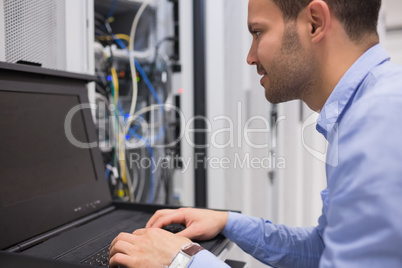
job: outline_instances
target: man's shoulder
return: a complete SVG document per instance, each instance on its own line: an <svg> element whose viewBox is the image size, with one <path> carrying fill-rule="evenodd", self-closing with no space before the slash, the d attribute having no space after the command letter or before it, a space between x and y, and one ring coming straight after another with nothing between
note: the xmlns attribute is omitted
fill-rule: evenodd
<svg viewBox="0 0 402 268"><path fill-rule="evenodd" d="M370 110L377 107L380 102L384 104L398 103L401 104L400 110L402 111L402 65L395 64L391 62L386 62L371 70L367 75L357 90L349 109L355 110L356 109L362 110L366 109Z"/></svg>
<svg viewBox="0 0 402 268"><path fill-rule="evenodd" d="M400 118L401 113L402 115L402 66L394 64L390 62L387 62L373 69L367 76L357 90L355 95L343 117L341 123L349 125L362 126L369 122L373 124L370 126L386 124L389 127L394 127L401 124L396 124L395 120Z"/></svg>
<svg viewBox="0 0 402 268"><path fill-rule="evenodd" d="M368 74L366 78L362 83L360 93L362 97L379 97L402 96L402 66L389 61L388 61L371 70Z"/></svg>

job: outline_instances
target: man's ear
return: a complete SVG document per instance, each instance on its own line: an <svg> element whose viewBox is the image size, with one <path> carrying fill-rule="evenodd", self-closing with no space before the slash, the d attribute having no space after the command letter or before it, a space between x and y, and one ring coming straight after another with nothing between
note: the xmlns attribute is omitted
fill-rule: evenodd
<svg viewBox="0 0 402 268"><path fill-rule="evenodd" d="M306 12L309 25L310 29L310 37L313 42L319 42L326 34L328 30L330 25L331 17L330 11L327 3L321 0L313 0L307 7Z"/></svg>

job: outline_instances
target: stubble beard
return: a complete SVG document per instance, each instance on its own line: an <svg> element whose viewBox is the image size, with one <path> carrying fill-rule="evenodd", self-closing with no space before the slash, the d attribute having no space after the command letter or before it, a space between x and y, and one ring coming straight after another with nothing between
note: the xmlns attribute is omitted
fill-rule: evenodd
<svg viewBox="0 0 402 268"><path fill-rule="evenodd" d="M302 99L313 90L314 72L314 62L311 55L306 54L300 42L295 23L288 23L285 28L284 34L282 39L282 43L279 56L274 59L267 71L269 79L269 84L264 86L266 99L271 103L275 104L297 99Z"/></svg>

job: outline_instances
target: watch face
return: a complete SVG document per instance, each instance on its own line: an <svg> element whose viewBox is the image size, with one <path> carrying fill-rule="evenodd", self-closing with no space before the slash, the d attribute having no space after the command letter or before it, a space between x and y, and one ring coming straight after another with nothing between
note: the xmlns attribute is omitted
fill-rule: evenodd
<svg viewBox="0 0 402 268"><path fill-rule="evenodd" d="M187 268L191 261L191 257L181 252L179 252L174 259L170 265L169 268Z"/></svg>

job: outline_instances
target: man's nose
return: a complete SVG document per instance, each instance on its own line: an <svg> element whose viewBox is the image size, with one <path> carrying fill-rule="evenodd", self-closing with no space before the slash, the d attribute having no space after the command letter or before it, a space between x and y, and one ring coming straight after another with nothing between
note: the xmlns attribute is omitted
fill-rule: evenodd
<svg viewBox="0 0 402 268"><path fill-rule="evenodd" d="M257 65L258 61L257 52L256 54L256 49L254 48L254 44L251 45L253 46L251 46L246 60L249 65Z"/></svg>

